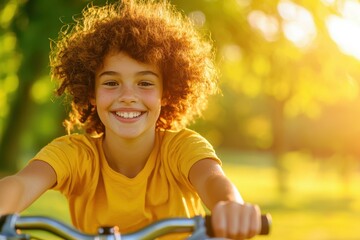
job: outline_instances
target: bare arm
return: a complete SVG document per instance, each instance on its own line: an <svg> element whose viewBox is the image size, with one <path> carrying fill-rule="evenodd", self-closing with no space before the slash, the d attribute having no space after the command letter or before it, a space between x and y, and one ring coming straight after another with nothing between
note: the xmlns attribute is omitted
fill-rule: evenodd
<svg viewBox="0 0 360 240"><path fill-rule="evenodd" d="M26 208L33 202L42 194L56 183L56 174L53 169L50 165L42 161L34 161L16 174L4 178L0 180L0 215L14 213L18 213L22 211Z"/></svg>
<svg viewBox="0 0 360 240"><path fill-rule="evenodd" d="M220 165L216 161L209 159L205 159L196 163L191 169L189 175L190 182L191 182L197 191L200 197L204 203L210 210L220 201L226 201L228 200L243 203L243 199L241 198L240 194L236 188L233 184L225 175Z"/></svg>
<svg viewBox="0 0 360 240"><path fill-rule="evenodd" d="M235 186L225 175L220 165L216 161L209 159L204 159L194 164L190 170L189 175L189 179L204 203L212 212L212 223L216 237L225 237L235 239L241 239L250 238L260 232L261 223L260 218L261 214L258 206L250 204L244 202Z"/></svg>

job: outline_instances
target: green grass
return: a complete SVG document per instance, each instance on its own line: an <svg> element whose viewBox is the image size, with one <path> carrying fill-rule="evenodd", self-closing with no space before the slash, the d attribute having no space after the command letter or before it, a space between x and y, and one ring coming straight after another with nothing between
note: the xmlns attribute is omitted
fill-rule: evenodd
<svg viewBox="0 0 360 240"><path fill-rule="evenodd" d="M288 189L286 193L279 193L277 186L277 172L268 156L259 154L249 154L233 155L229 153L223 153L222 158L226 160L224 164L225 172L235 183L246 201L259 204L263 212L271 213L273 220L271 235L267 237L259 236L254 239L281 240L351 240L360 239L360 232L358 226L360 226L360 193L359 188L360 176L357 170L359 163L353 162L349 166L352 171L346 171L346 176L339 162L333 162L305 157L299 160L300 153L296 156L285 159L286 163L285 168L286 174L284 180ZM241 164L233 162L236 157ZM339 157L338 161L343 160Z"/></svg>
<svg viewBox="0 0 360 240"><path fill-rule="evenodd" d="M227 175L236 185L246 201L259 204L263 212L272 214L273 222L270 236L259 236L253 239L258 240L346 240L360 239L360 232L358 226L360 226L360 193L359 189L360 175L356 170L360 168L355 161L351 166L352 171L347 171L345 176L338 162L334 162L315 159L301 154L291 155L287 158L285 167L286 173L284 180L289 191L282 193L278 191L277 171L273 166L271 158L267 155L257 153L251 154L228 152L221 152L220 157L225 160L223 166ZM28 209L22 214L31 214L49 216L70 223L69 213L64 198L56 192L49 191L39 199Z"/></svg>

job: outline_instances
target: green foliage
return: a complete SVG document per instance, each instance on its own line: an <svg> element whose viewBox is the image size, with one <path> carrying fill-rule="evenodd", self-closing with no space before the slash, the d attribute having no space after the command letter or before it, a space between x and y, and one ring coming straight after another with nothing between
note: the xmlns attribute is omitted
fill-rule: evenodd
<svg viewBox="0 0 360 240"><path fill-rule="evenodd" d="M317 121L330 113L332 106L342 106L354 112L358 113L357 101L359 97L359 59L345 54L341 50L341 46L334 42L327 25L328 19L336 14L349 21L340 5L333 5L318 1L303 1L299 2L283 1L260 2L254 1L232 1L200 1L196 4L176 2L188 12L202 11L206 17L206 21L203 27L208 28L218 47L219 64L222 74L221 84L224 94L222 99L209 107L209 112L213 111L218 112L217 108L220 104L223 113L215 125L211 120L210 125L201 125L201 127L214 128L224 127L220 130L221 134L215 142L221 146L258 149L270 149L286 145L285 141L290 141L302 135L293 135L285 139L280 136L288 135L285 131L293 133L293 126L305 119L311 120L302 123L305 128L312 128L312 121ZM355 119L352 127L331 129L336 134L345 131L352 132L356 121ZM320 140L322 136L312 136L308 143L303 142L305 148ZM341 139L344 145L358 139ZM258 129L254 123L260 123L259 118L263 118L262 123ZM328 141L322 141L322 148L326 148ZM206 119L212 113L206 113ZM354 44L354 52L358 46ZM282 128L277 127L281 123ZM337 124L342 125L340 120ZM227 123L217 123L223 121ZM254 110L245 110L249 108Z"/></svg>
<svg viewBox="0 0 360 240"><path fill-rule="evenodd" d="M0 106L2 110L0 116L0 166L3 171L14 172L19 167L21 159L30 157L52 138L63 133L61 129L61 122L65 115L62 105L52 103L53 98L52 94L53 88L49 78L48 60L49 46L49 38L56 39L57 33L64 22L70 22L74 11L80 11L84 3L79 1L44 1L6 1L0 11L0 43L5 47L0 49L0 59L2 63L0 69ZM58 18L62 18L62 23Z"/></svg>

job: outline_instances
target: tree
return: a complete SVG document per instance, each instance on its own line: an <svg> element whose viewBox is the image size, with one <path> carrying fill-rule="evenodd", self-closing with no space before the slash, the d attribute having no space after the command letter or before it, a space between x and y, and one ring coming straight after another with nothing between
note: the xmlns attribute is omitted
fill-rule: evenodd
<svg viewBox="0 0 360 240"><path fill-rule="evenodd" d="M246 139L248 148L267 149L272 151L279 174L279 189L284 192L285 186L284 173L281 160L284 153L291 147L291 142L286 137L288 131L287 127L290 120L302 115L313 120L321 116L323 110L329 105L352 100L358 98L358 82L354 80L359 76L358 60L353 57L343 53L330 34L329 23L330 18L336 16L344 17L344 7L347 1L343 1L344 5L326 5L325 2L308 0L298 1L198 1L194 4L183 7L194 15L207 20L199 21L209 29L220 50L218 57L222 58L221 67L223 73L222 87L226 94L233 93L228 97L224 96L222 105L224 109L220 118L216 117L215 121L223 121L230 122L229 127L218 131L227 135L221 138L224 146L242 147L240 137ZM269 122L269 133L259 134L259 130L249 131L253 136L246 136L247 129L250 125L242 117L255 118L262 115L264 120ZM260 114L253 110L238 111L236 105L245 108L241 103L247 98L265 105L267 109L262 108ZM237 122L243 124L244 128L240 127L236 130ZM264 138L261 142L256 138ZM252 106L257 108L256 103ZM227 124L216 124L223 126Z"/></svg>
<svg viewBox="0 0 360 240"><path fill-rule="evenodd" d="M51 1L41 0L23 2L9 1L5 2L2 14L7 16L7 22L1 30L2 35L0 38L4 41L9 34L15 42L12 57L16 61L13 65L19 64L18 68L14 67L9 71L5 69L0 73L2 77L1 84L10 78L8 81L19 81L12 84L16 86L12 93L8 95L3 104L11 106L8 112L2 121L0 148L0 170L12 172L17 170L20 158L21 141L26 129L30 127L29 123L34 114L36 103L31 95L32 88L42 77L49 75L48 68L49 38L56 38L57 32L62 24L59 19L60 12L66 16L63 20L68 21L74 13L80 9L84 4L79 1ZM37 128L42 128L45 126L37 126ZM2 58L4 58L6 53L3 53Z"/></svg>

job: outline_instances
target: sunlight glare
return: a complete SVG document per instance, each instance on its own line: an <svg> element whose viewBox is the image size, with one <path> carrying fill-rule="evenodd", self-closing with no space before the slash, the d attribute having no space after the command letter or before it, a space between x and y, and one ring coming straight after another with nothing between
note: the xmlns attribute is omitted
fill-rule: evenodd
<svg viewBox="0 0 360 240"><path fill-rule="evenodd" d="M281 1L278 5L278 11L280 15L284 20L282 24L283 30L285 35L287 39L294 43L297 47L302 48L306 48L311 44L317 33L317 32L312 16L310 12L304 8L290 1Z"/></svg>
<svg viewBox="0 0 360 240"><path fill-rule="evenodd" d="M278 22L276 18L270 15L268 15L261 11L257 10L251 12L248 16L248 21L252 27L259 30L267 41L273 41L277 40L278 33L279 29L279 25Z"/></svg>
<svg viewBox="0 0 360 240"><path fill-rule="evenodd" d="M196 26L201 27L203 27L206 21L206 17L204 13L201 11L194 11L190 13L189 12L189 17L193 22Z"/></svg>
<svg viewBox="0 0 360 240"><path fill-rule="evenodd" d="M226 60L231 61L237 61L241 60L242 56L242 51L239 45L235 44L227 44L229 45L225 45L222 49L222 55Z"/></svg>
<svg viewBox="0 0 360 240"><path fill-rule="evenodd" d="M344 53L352 56L359 60L360 60L360 4L354 1L349 0L344 3L343 7L344 8L340 10L342 17L332 15L328 18L326 22L331 38L337 43L339 47Z"/></svg>
<svg viewBox="0 0 360 240"><path fill-rule="evenodd" d="M322 3L327 6L331 6L335 4L336 0L321 0Z"/></svg>
<svg viewBox="0 0 360 240"><path fill-rule="evenodd" d="M251 0L236 0L237 3L240 7L245 8L249 6L251 4Z"/></svg>

